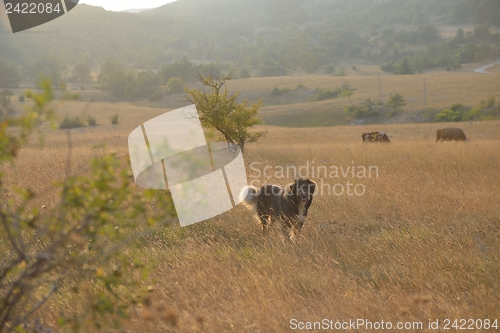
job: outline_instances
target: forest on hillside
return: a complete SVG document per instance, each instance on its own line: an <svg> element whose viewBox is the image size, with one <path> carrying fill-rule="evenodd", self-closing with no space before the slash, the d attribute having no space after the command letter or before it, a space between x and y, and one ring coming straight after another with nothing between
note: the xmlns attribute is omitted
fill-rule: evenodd
<svg viewBox="0 0 500 333"><path fill-rule="evenodd" d="M287 70L299 70L309 73L320 71L330 74L337 73L336 63L346 58L366 59L380 64L382 70L402 75L421 72L434 67L460 68L461 64L500 57L500 34L493 31L500 26L500 2L496 0L275 0L179 0L158 8L139 13L110 12L98 7L79 5L71 13L37 28L17 34L10 33L0 24L0 87L14 87L23 81L37 81L41 72L56 83L61 80L86 81L98 79L105 89L104 74L94 78L90 72L91 66L102 66L106 61L117 62L121 77L127 80L140 80L139 73L150 69L155 76L159 71L168 72L170 66L189 59L192 68L209 62L220 71L233 72L235 76L263 76L286 75ZM466 32L459 27L454 38L444 39L436 27L441 24L475 24L474 30ZM156 79L159 84L166 84L169 76L164 74Z"/></svg>

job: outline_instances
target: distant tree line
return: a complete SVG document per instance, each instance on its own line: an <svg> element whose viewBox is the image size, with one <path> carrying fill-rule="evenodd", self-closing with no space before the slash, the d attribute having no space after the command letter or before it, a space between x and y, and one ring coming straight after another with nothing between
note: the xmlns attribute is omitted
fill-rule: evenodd
<svg viewBox="0 0 500 333"><path fill-rule="evenodd" d="M430 43L424 50L417 52L410 48L402 49L401 44L397 43L393 47L391 56L389 61L381 65L382 71L393 72L396 74L411 74L436 67L446 67L450 70L455 70L460 68L462 63L477 62L495 58L500 56L500 33L491 34L489 29L488 24L485 25L475 27L474 31L465 33L463 29L459 28L454 38L443 41Z"/></svg>
<svg viewBox="0 0 500 333"><path fill-rule="evenodd" d="M56 85L62 78L81 82L91 80L91 66L104 63L108 57L113 57L135 73L119 74L126 80L134 98L145 94L142 88L133 88L137 73L149 70L157 73L169 64L178 63L185 57L214 63L222 71L228 73L236 67L242 70L233 73L233 77L286 75L288 70L300 70L311 73L328 68L338 60L346 57L368 59L384 63L384 70L401 74L421 71L437 66L456 67L462 63L487 59L499 55L500 34L491 33L490 27L500 27L500 0L395 0L376 2L369 0L322 0L277 2L241 0L233 3L225 2L219 6L207 3L175 2L157 9L138 14L108 12L100 8L81 4L72 14L70 18L65 16L44 26L48 31L59 31L58 34L32 34L17 38L7 33L0 33L0 87L12 87L25 80L36 81L41 71ZM479 24L473 31L459 34L451 41L442 41L437 29L429 23L437 21L445 23L456 24L472 23ZM185 71L171 73L179 67L169 68L163 75L180 78L186 82L193 79L181 77ZM397 30L388 27L410 23L415 29ZM415 51L414 45L427 45L423 51ZM162 78L160 83L164 84L169 79ZM243 68L255 68L252 72Z"/></svg>
<svg viewBox="0 0 500 333"><path fill-rule="evenodd" d="M348 118L354 119L375 118L373 117L383 116L389 118L396 116L402 111L404 106L406 106L406 101L404 97L399 93L395 93L389 97L389 100L385 104L380 101L375 101L369 98L364 101L358 105L354 104L346 105L344 106L344 110Z"/></svg>
<svg viewBox="0 0 500 333"><path fill-rule="evenodd" d="M104 90L109 91L112 95L121 100L132 100L149 98L151 100L161 99L164 93L178 93L184 91L184 84L196 81L198 75L211 76L218 78L221 74L220 69L214 64L204 64L196 65L191 62L185 57L179 61L162 67L159 71L148 70L144 71L139 71L127 66L115 58L109 57L102 64L98 78L99 83L98 87ZM165 85L167 86L167 90L160 88Z"/></svg>

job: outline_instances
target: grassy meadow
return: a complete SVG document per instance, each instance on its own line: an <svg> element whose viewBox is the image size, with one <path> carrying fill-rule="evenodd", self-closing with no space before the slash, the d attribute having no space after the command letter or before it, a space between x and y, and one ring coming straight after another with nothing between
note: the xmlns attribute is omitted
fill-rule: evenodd
<svg viewBox="0 0 500 333"><path fill-rule="evenodd" d="M500 74L498 65L489 69L490 74L479 74L471 71L479 65L464 65L462 70L450 72L444 70L412 75L390 75L380 71L380 66L370 65L362 65L351 62L359 69L356 73L350 67L346 67L347 76L338 77L292 73L288 76L268 78L257 78L242 80L231 80L228 85L231 90L242 91L241 96L250 100L263 99L264 106L261 110L261 114L266 123L272 125L295 127L311 127L341 125L345 123L345 115L344 106L352 103L359 104L369 98L375 101L380 100L385 103L391 95L399 93L406 99L406 105L401 115L388 121L397 123L414 121L417 115L425 112L425 106L439 110L447 108L456 103L460 103L466 106L475 106L483 99L493 97L500 101ZM343 84L349 84L354 91L352 96L311 102L316 89L324 89L335 90ZM274 87L282 89L289 88L291 92L282 96L271 97L271 93ZM425 81L425 105L424 102L424 79ZM296 90L299 84L305 87Z"/></svg>
<svg viewBox="0 0 500 333"><path fill-rule="evenodd" d="M290 332L290 320L306 321L364 319L374 322L423 322L425 332L428 319L500 319L500 202L497 197L500 187L500 121L439 124L391 124L325 127L320 120L342 104L342 99L311 103L307 101L290 105L268 102L262 109L262 116L289 119L287 125L301 125L299 120L318 113L321 127L297 128L262 126L267 136L246 147L244 157L249 181L286 185L294 179L293 174L283 177L275 172L280 167L300 166L339 168L356 167L356 173L309 175L318 185L320 193L316 195L299 241L293 245L283 240L278 225L265 238L251 213L241 205L230 211L202 223L183 228L176 225L157 230L122 250L125 255L152 267L149 276L136 275L137 287L151 290L146 298L138 300L121 322L122 330L101 330L108 332ZM38 194L32 204L50 209L59 200L53 182L64 180L67 174L86 174L91 157L113 153L123 160L123 168L128 168L127 136L136 126L166 111L158 105L111 103L96 98L91 104L84 98L100 92L85 91L82 102L67 102L57 108L60 115L95 115L100 126L63 131L51 131L43 124L44 144L40 149L36 140L21 150L15 167L6 166L5 185L29 187ZM466 72L440 73L402 77L382 77L385 97L399 90L405 97L414 89L419 92L423 77L428 81L428 107L447 106L456 103L474 105L482 99L494 96L500 99L499 72L497 68L490 76ZM56 327L56 317L84 311L89 302L84 291L76 294L59 292L36 315L45 327ZM279 78L230 80L230 91L242 91L242 97L253 99L279 85ZM352 102L378 96L378 76L358 75L345 77L356 90ZM472 141L435 143L435 130L443 125L461 127ZM386 131L393 144L365 144L361 142L361 132ZM336 87L342 78L329 78L315 83L317 88ZM416 91L413 99L408 96L408 114L422 102ZM360 177L357 170L375 166L378 172L370 177ZM348 195L346 182L363 189L363 195ZM297 78L283 78L282 86L295 87ZM111 126L108 117L119 113L120 124ZM136 290L120 290L121 295L134 295ZM81 327L83 332L95 332L96 327ZM181 95L169 98L181 104ZM147 231L148 225L143 225L136 232ZM261 174L267 165L269 172ZM345 192L338 196L341 186Z"/></svg>

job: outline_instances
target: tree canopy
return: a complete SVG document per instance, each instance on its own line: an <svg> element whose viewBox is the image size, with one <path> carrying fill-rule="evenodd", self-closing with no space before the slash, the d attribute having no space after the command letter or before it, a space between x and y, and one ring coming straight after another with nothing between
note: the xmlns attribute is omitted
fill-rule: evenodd
<svg viewBox="0 0 500 333"><path fill-rule="evenodd" d="M410 45L428 45L441 42L438 31L431 23L438 19L442 23L457 24L472 23L500 27L500 6L498 0L395 0L387 1L357 0L266 1L262 0L240 0L234 1L216 0L208 2L197 0L180 0L161 7L136 14L105 11L101 8L80 4L71 13L46 24L34 34L16 35L0 32L0 56L16 63L17 67L31 62L41 56L56 56L70 67L82 62L92 62L103 63L108 57L113 56L123 63L140 70L152 69L157 70L186 56L195 60L225 62L240 67L261 65L257 75L282 75L285 68L310 72L329 66L335 58L354 57L396 63L405 56L414 57ZM439 60L424 63L417 59L411 61L414 70L454 63L449 59L458 49L454 46L436 57L427 51L427 58ZM487 32L478 30L483 42L492 44L500 41L499 35L492 32L486 41ZM181 72L164 72L165 82L171 77L179 77L188 82L194 79L180 76L187 71L185 67ZM409 23L413 27L396 30L389 27ZM382 42L387 49L378 50L378 42ZM466 41L478 44L477 40L470 38ZM490 56L482 50L483 58Z"/></svg>
<svg viewBox="0 0 500 333"><path fill-rule="evenodd" d="M199 89L196 88L192 89L186 88L187 95L186 97L188 101L196 105L202 125L208 128L216 130L224 139L229 144L235 144L239 145L241 150L244 151L245 143L254 142L265 134L262 132L251 132L250 129L262 122L258 115L258 111L261 106L261 101L248 106L248 102L246 99L240 103L237 102L238 92L230 95L225 84L230 78L230 76L218 79L213 78L211 74L209 77L204 77L200 74L199 78L205 88Z"/></svg>
<svg viewBox="0 0 500 333"><path fill-rule="evenodd" d="M387 102L387 106L393 109L390 115L391 116L397 115L402 109L402 107L406 105L406 101L403 96L400 93L392 94Z"/></svg>

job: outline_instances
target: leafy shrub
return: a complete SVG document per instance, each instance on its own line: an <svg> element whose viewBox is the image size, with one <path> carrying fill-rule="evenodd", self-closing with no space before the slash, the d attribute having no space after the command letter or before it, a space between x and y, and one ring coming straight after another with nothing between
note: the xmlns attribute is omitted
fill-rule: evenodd
<svg viewBox="0 0 500 333"><path fill-rule="evenodd" d="M87 118L87 122L88 126L93 126L97 125L97 121L95 116L88 115Z"/></svg>
<svg viewBox="0 0 500 333"><path fill-rule="evenodd" d="M342 86L333 91L329 89L318 89L317 88L316 93L311 100L318 101L334 98L343 97L347 97L351 95L352 95L353 91L350 86L349 83L343 83Z"/></svg>
<svg viewBox="0 0 500 333"><path fill-rule="evenodd" d="M349 116L350 117L356 119L362 119L374 115L371 110L371 109L364 106L352 105L346 105L345 107L344 105L344 110Z"/></svg>
<svg viewBox="0 0 500 333"><path fill-rule="evenodd" d="M167 83L167 88L169 93L180 93L184 91L184 83L182 79L178 77L173 77L169 79Z"/></svg>
<svg viewBox="0 0 500 333"><path fill-rule="evenodd" d="M381 102L376 102L368 98L364 102L359 105L355 105L353 104L344 106L344 111L348 114L350 118L359 119L376 116L379 114L378 107L382 106Z"/></svg>
<svg viewBox="0 0 500 333"><path fill-rule="evenodd" d="M500 119L500 105L495 107L495 99L496 98L492 97L486 100L481 100L479 104L473 108L467 109L464 105L460 104L456 104L452 105L449 109L444 109L435 115L434 120L439 121L451 122L460 121L481 120L485 120Z"/></svg>
<svg viewBox="0 0 500 333"><path fill-rule="evenodd" d="M335 71L335 67L332 65L327 66L324 70L324 73L327 74L333 74Z"/></svg>
<svg viewBox="0 0 500 333"><path fill-rule="evenodd" d="M271 96L280 96L285 94L291 90L288 88L279 89L278 87L274 87L274 89L272 91Z"/></svg>
<svg viewBox="0 0 500 333"><path fill-rule="evenodd" d="M453 111L458 112L462 112L466 111L466 110L465 106L459 103L455 104L454 104L449 108Z"/></svg>
<svg viewBox="0 0 500 333"><path fill-rule="evenodd" d="M333 91L328 89L319 89L313 98L315 101L319 101L328 99L332 98L336 98L339 96L339 92L337 90Z"/></svg>
<svg viewBox="0 0 500 333"><path fill-rule="evenodd" d="M78 116L73 116L73 117L66 114L59 126L60 129L68 129L84 127L85 125L84 121Z"/></svg>
<svg viewBox="0 0 500 333"><path fill-rule="evenodd" d="M460 111L454 111L451 109L442 109L441 112L437 114L435 118L437 121L454 122L462 121L464 114L464 112Z"/></svg>
<svg viewBox="0 0 500 333"><path fill-rule="evenodd" d="M115 114L110 116L110 121L112 125L117 125L119 123L118 114Z"/></svg>

